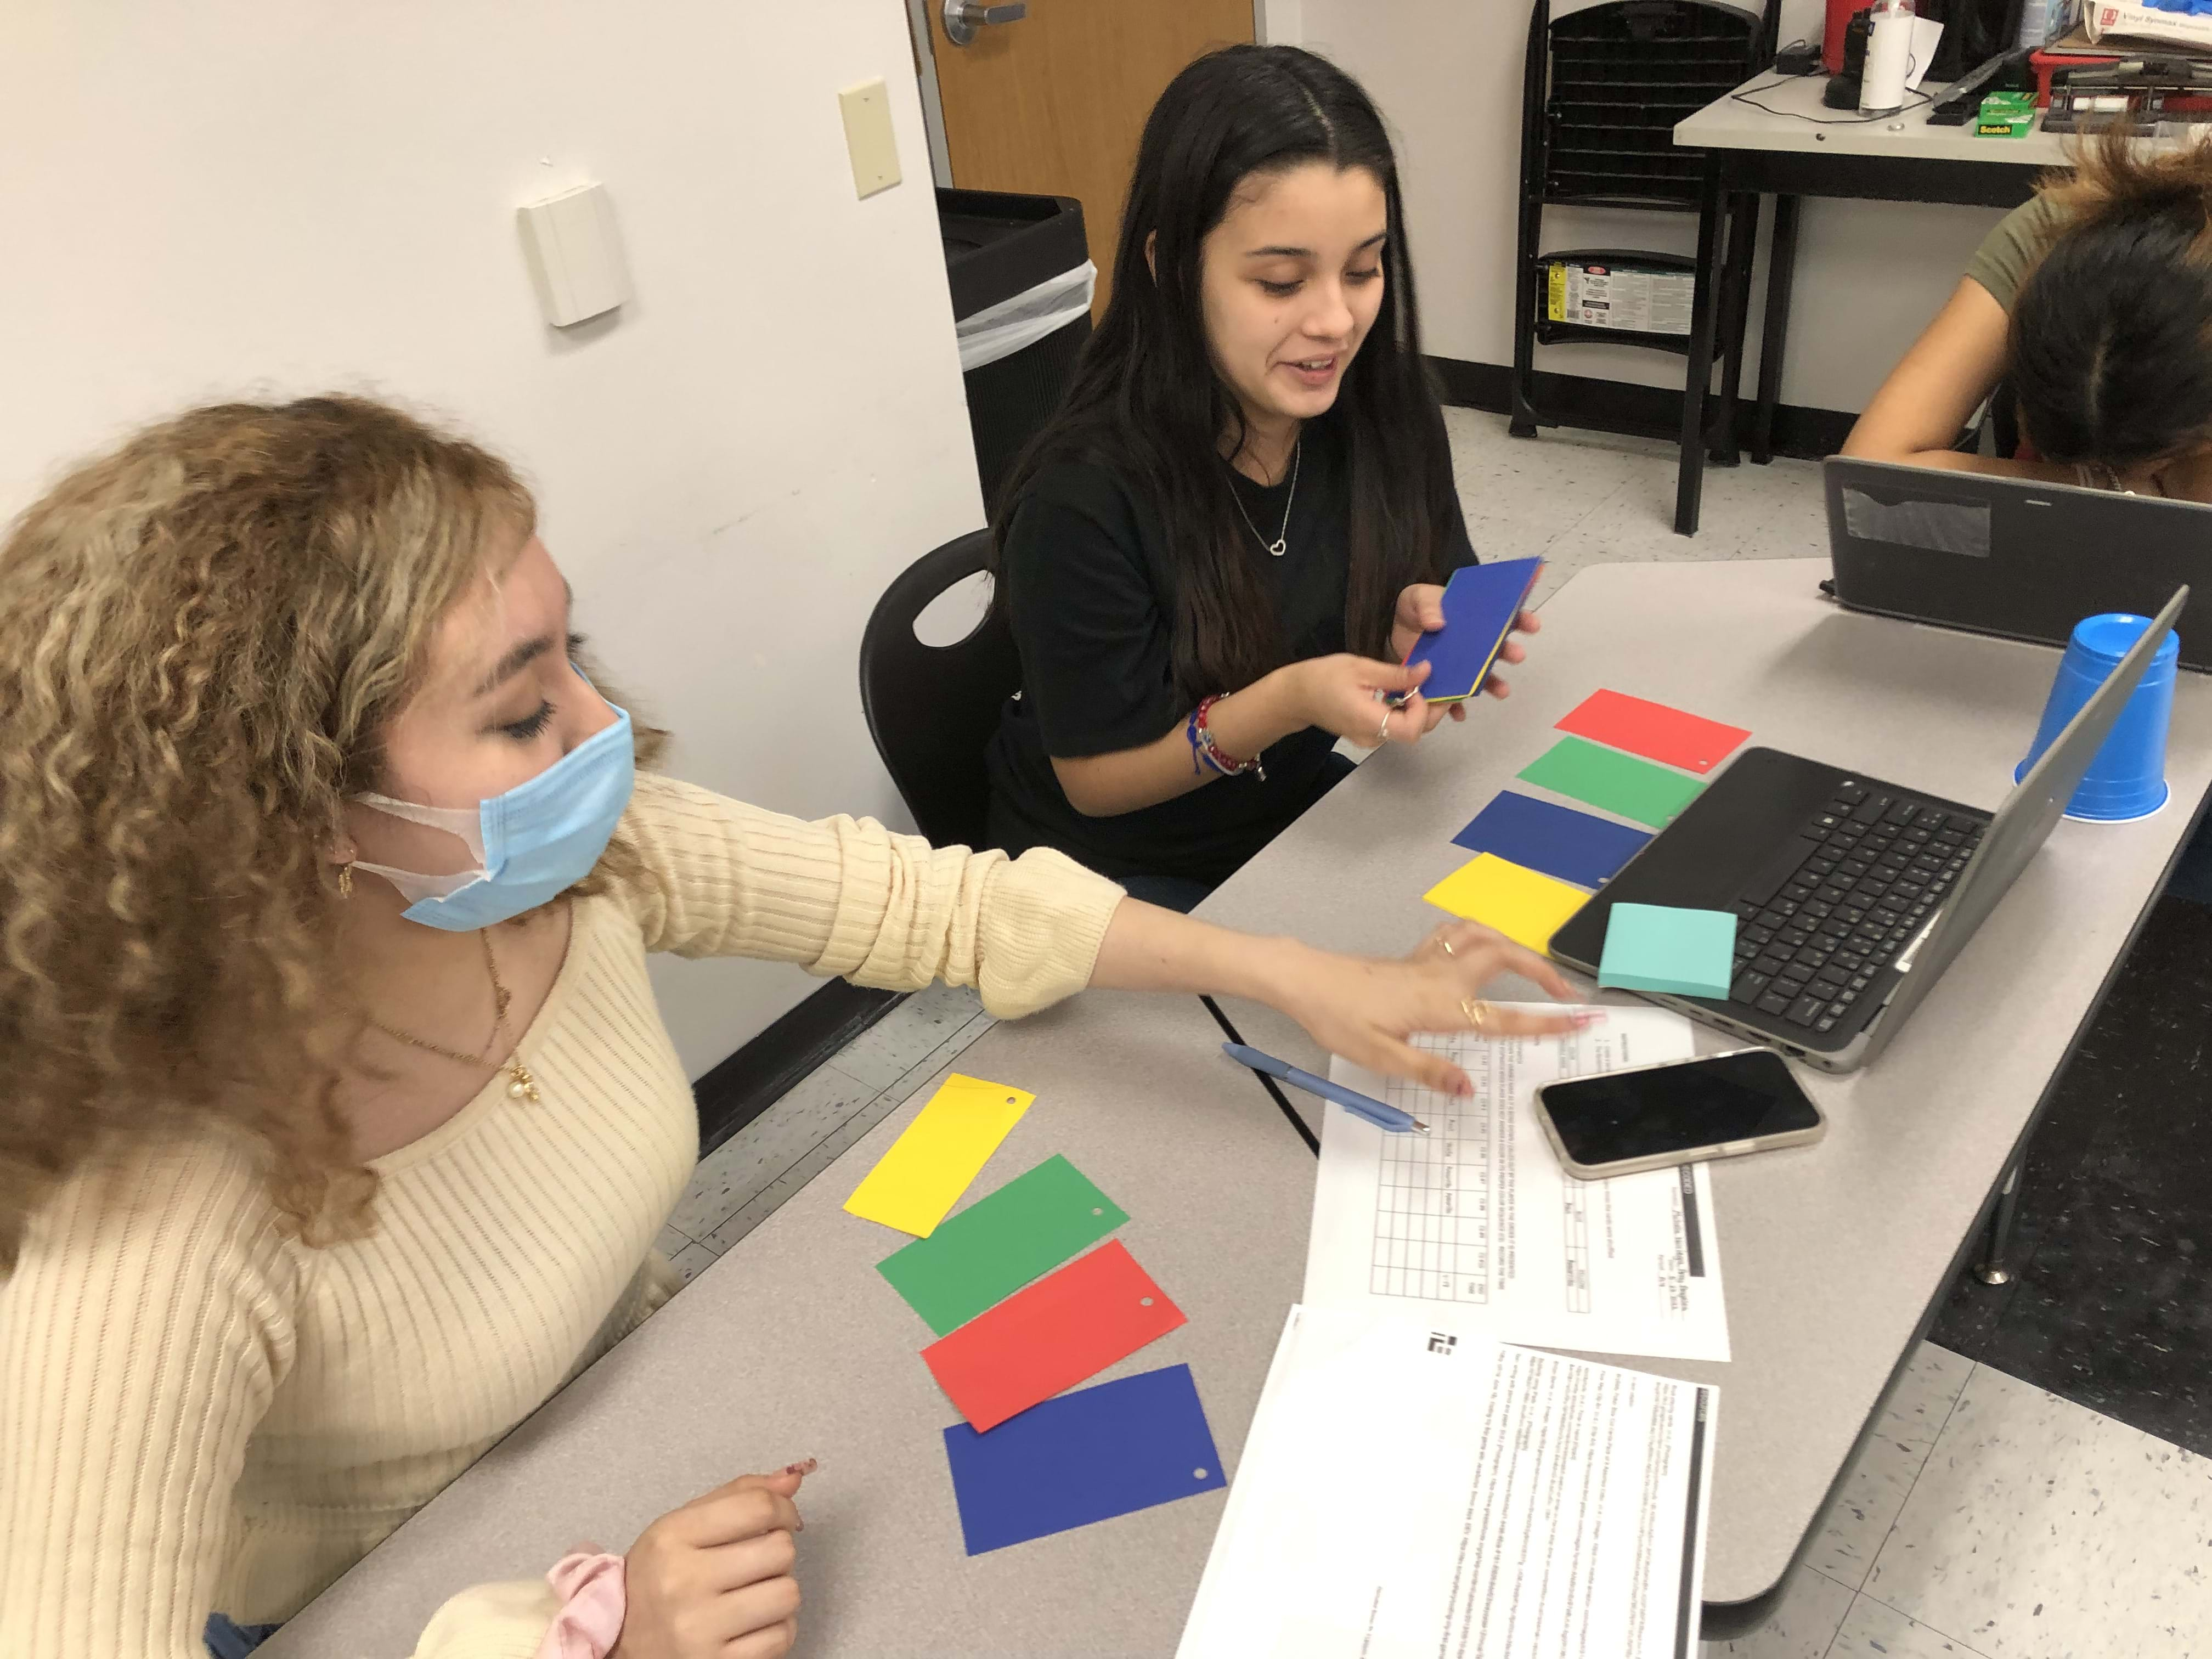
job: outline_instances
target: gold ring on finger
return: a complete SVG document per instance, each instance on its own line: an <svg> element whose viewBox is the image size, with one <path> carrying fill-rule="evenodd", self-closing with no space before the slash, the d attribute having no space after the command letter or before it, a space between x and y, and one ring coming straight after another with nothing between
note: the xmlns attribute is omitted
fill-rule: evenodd
<svg viewBox="0 0 2212 1659"><path fill-rule="evenodd" d="M1488 1002L1471 998L1462 998L1460 1006L1473 1029L1478 1033L1483 1033L1486 1030L1492 1010Z"/></svg>

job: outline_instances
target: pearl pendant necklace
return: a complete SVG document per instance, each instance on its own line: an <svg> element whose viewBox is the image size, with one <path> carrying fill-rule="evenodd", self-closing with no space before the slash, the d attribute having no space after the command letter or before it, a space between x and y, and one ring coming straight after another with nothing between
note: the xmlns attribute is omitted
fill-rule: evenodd
<svg viewBox="0 0 2212 1659"><path fill-rule="evenodd" d="M466 1066L480 1068L495 1063L488 1056L465 1054L404 1032L372 1018L371 1023L387 1036L404 1043ZM517 1058L496 1062L497 1070L509 1079L506 1093L509 1098L539 1104L543 1096L534 1073ZM478 933L495 995L495 1049L502 1038L511 994L500 978L487 931Z"/></svg>

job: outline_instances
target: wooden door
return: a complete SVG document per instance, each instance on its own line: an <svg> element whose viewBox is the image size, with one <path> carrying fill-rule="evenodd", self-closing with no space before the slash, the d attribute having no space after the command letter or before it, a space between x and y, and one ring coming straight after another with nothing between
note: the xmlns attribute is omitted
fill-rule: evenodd
<svg viewBox="0 0 2212 1659"><path fill-rule="evenodd" d="M1193 58L1216 46L1253 40L1253 0L1029 0L1026 17L977 29L970 45L954 46L945 31L942 0L921 0L928 19L952 184L960 188L1068 196L1081 202L1091 258L1099 270L1096 310L1103 310L1122 204L1146 117L1167 82Z"/></svg>

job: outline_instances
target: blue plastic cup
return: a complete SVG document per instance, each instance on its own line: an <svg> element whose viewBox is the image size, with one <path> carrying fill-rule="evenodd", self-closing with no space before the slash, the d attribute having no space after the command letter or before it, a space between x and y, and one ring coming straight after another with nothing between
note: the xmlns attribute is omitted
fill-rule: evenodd
<svg viewBox="0 0 2212 1659"><path fill-rule="evenodd" d="M2169 793L2163 769L2178 662L2178 637L2169 631L2066 808L2068 817L2116 823L2147 817L2164 805ZM2015 782L2024 777L2151 624L2149 618L2122 612L2089 616L2077 624L2062 656L2030 752L2014 770Z"/></svg>

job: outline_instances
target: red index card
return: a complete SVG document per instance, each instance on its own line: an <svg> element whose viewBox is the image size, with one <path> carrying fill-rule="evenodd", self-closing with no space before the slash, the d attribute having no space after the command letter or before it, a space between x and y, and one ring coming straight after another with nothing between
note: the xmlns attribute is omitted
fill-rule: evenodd
<svg viewBox="0 0 2212 1659"><path fill-rule="evenodd" d="M1598 690L1558 723L1558 728L1602 744L1699 774L1708 773L1751 734L1749 731L1690 714L1669 707L1607 690Z"/></svg>
<svg viewBox="0 0 2212 1659"><path fill-rule="evenodd" d="M1184 1317L1117 1240L1075 1261L1018 1293L923 1350L921 1355L945 1393L974 1429L982 1432L1073 1386L1186 1322Z"/></svg>

